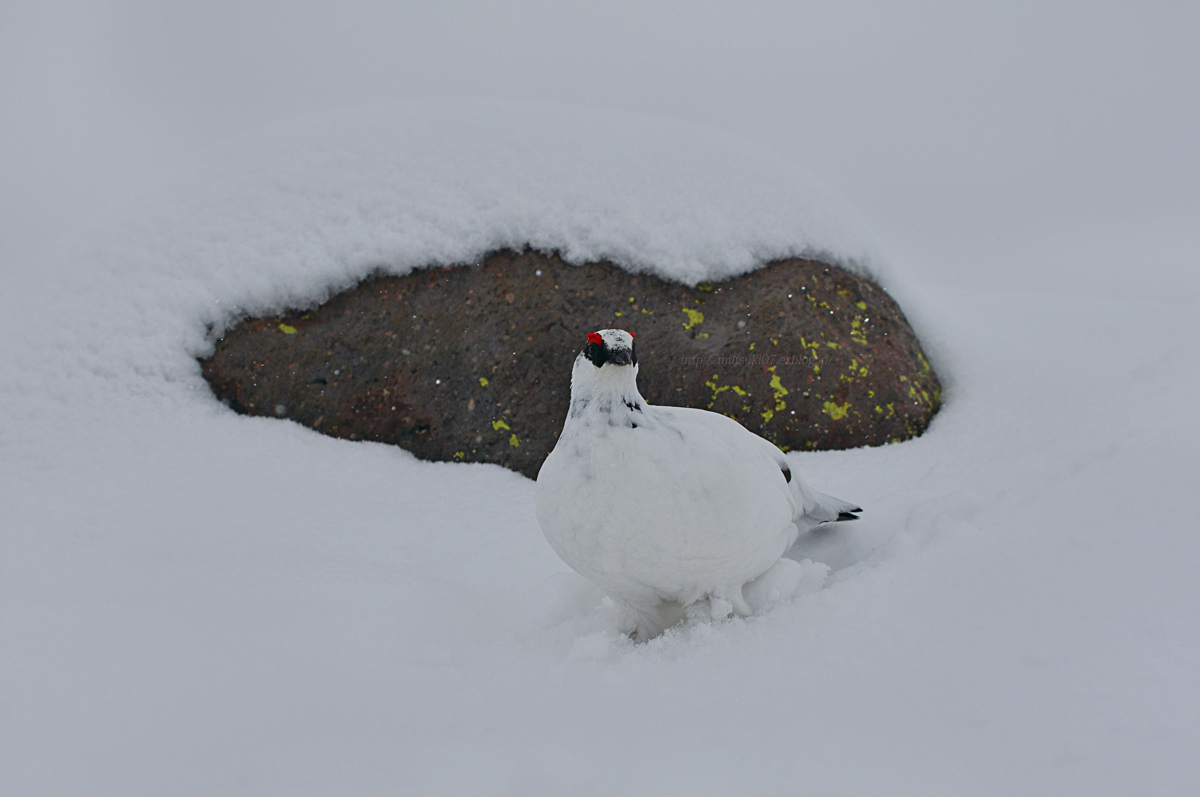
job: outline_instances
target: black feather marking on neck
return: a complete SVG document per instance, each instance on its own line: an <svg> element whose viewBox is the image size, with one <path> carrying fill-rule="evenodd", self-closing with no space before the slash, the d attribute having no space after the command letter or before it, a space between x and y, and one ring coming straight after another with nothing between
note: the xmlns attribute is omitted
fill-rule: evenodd
<svg viewBox="0 0 1200 797"><path fill-rule="evenodd" d="M624 403L627 408L633 411L642 412L641 407L637 405L637 404L626 399Z"/></svg>
<svg viewBox="0 0 1200 797"><path fill-rule="evenodd" d="M786 464L780 464L780 467L783 474L787 483L791 483L792 475L790 469Z"/></svg>
<svg viewBox="0 0 1200 797"><path fill-rule="evenodd" d="M589 400L580 398L572 401L569 412L569 416L573 418L580 416L586 409L589 403Z"/></svg>

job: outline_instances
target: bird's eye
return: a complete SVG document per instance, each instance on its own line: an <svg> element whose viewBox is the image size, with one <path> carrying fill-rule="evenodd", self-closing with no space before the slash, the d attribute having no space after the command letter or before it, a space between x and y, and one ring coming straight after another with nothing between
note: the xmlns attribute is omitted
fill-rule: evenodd
<svg viewBox="0 0 1200 797"><path fill-rule="evenodd" d="M598 333L595 332L588 334L587 339L588 342L603 346L604 342L601 336Z"/></svg>

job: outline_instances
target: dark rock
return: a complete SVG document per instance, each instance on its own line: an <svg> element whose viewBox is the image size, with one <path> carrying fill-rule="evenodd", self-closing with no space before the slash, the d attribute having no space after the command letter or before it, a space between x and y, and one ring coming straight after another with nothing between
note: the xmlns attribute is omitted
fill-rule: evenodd
<svg viewBox="0 0 1200 797"><path fill-rule="evenodd" d="M568 406L572 363L590 331L617 326L636 333L641 391L650 403L706 408L729 415L786 450L847 448L901 441L922 433L939 407L940 385L899 307L880 287L843 269L811 260L781 260L737 279L693 288L627 272L606 261L573 267L552 254L504 251L487 256L480 265L423 270L401 277L376 277L310 311L249 320L228 331L201 366L216 396L240 413L288 418L335 437L395 443L426 460L497 463L533 478L558 437Z"/></svg>

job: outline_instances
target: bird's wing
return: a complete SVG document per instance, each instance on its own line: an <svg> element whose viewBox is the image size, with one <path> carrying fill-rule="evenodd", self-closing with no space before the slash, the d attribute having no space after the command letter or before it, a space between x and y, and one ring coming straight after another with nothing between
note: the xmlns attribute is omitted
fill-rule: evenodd
<svg viewBox="0 0 1200 797"><path fill-rule="evenodd" d="M662 406L655 406L653 409L657 417L669 424L673 421L700 428L715 437L723 439L728 443L747 452L755 452L759 455L775 462L786 484L792 482L792 473L785 456L775 445L748 430L737 421L719 413L693 408Z"/></svg>
<svg viewBox="0 0 1200 797"><path fill-rule="evenodd" d="M665 413L666 417L686 417L690 422L703 426L713 434L734 436L748 447L756 448L775 461L789 487L796 506L796 519L809 527L829 522L856 520L862 509L857 505L814 490L793 474L785 454L771 442L751 432L736 421L720 414L691 408L655 407L656 412Z"/></svg>
<svg viewBox="0 0 1200 797"><path fill-rule="evenodd" d="M705 481L710 501L729 501L740 505L748 500L751 504L775 500L776 496L788 506L788 510L794 517L796 498L789 485L790 471L777 448L747 430L734 420L716 413L692 408L656 406L651 408L655 422L665 428L667 434L676 433L688 439L686 448L696 455L692 463L679 463L695 477Z"/></svg>

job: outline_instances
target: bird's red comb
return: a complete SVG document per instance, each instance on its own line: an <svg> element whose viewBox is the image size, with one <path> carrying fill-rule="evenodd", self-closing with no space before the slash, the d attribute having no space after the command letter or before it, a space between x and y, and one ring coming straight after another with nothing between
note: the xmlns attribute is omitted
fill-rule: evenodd
<svg viewBox="0 0 1200 797"><path fill-rule="evenodd" d="M590 343L594 343L599 345L603 345L603 339L598 333L594 332L587 335L587 341Z"/></svg>

